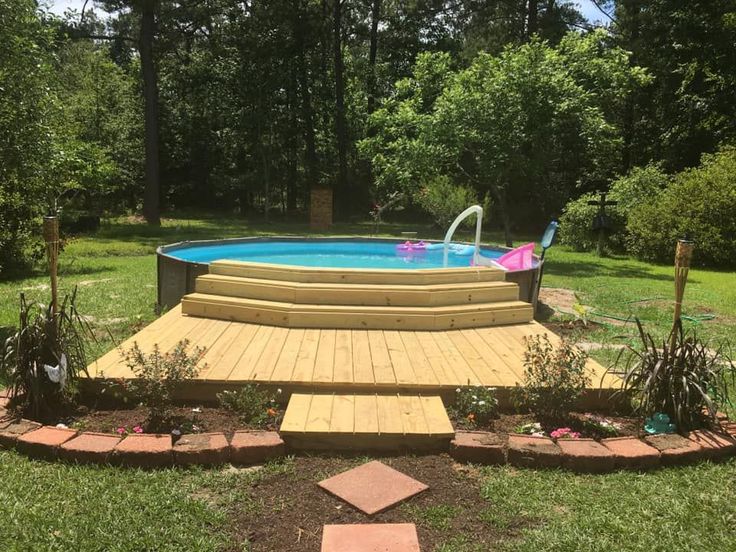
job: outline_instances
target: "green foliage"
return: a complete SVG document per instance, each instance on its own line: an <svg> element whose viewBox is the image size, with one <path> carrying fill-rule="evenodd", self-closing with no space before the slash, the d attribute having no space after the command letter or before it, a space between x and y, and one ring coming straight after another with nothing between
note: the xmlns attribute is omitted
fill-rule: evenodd
<svg viewBox="0 0 736 552"><path fill-rule="evenodd" d="M526 337L526 347L523 362L525 368L522 387L517 388L515 400L518 406L528 409L541 418L552 420L563 420L581 397L586 387L590 386L590 378L586 370L587 355L565 339L556 347L552 345L546 335Z"/></svg>
<svg viewBox="0 0 736 552"><path fill-rule="evenodd" d="M687 235L696 242L693 263L710 266L734 266L736 260L736 148L726 147L716 154L704 156L701 166L678 174L671 185L661 194L652 200L640 202L629 214L628 241L629 250L642 259L668 262L672 260L677 239Z"/></svg>
<svg viewBox="0 0 736 552"><path fill-rule="evenodd" d="M700 339L695 331L684 332L681 319L677 321L668 337L660 343L655 342L651 334L645 332L641 323L637 318L637 325L641 342L638 348L630 348L630 353L625 359L624 365L625 373L622 392L632 403L641 417L648 417L656 413L666 413L681 432L700 427L707 421L715 424L717 411L728 403L728 390L735 382L736 367L726 355L725 343L712 348L709 343Z"/></svg>
<svg viewBox="0 0 736 552"><path fill-rule="evenodd" d="M460 388L456 389L455 401L452 407L454 417L458 420L465 422L472 426L487 426L492 419L497 417L498 411L498 402L495 388L479 386Z"/></svg>
<svg viewBox="0 0 736 552"><path fill-rule="evenodd" d="M435 223L441 228L446 229L460 213L470 206L478 203L477 193L471 188L463 185L455 185L445 176L437 176L429 181L426 186L422 187L414 199L419 206L432 216ZM464 222L465 226L475 225L475 220L467 217Z"/></svg>
<svg viewBox="0 0 736 552"><path fill-rule="evenodd" d="M64 298L55 314L51 306L27 302L24 294L20 294L20 312L18 328L5 342L0 359L0 373L10 389L13 402L27 415L37 420L54 422L64 406L71 402L76 392L79 374L86 371L85 339L92 338L92 330L76 310L76 291Z"/></svg>
<svg viewBox="0 0 736 552"><path fill-rule="evenodd" d="M125 365L135 374L136 379L131 381L129 388L132 394L149 410L148 417L149 422L156 423L166 419L170 412L175 391L187 380L194 378L199 371L198 364L205 351L201 348L196 348L191 355L188 351L189 343L186 339L179 342L171 352L162 353L157 343L151 353L146 355L135 342L129 350L122 352Z"/></svg>
<svg viewBox="0 0 736 552"><path fill-rule="evenodd" d="M277 392L252 384L248 384L235 391L225 391L218 393L217 397L221 407L237 413L243 422L249 425L259 427L266 427L276 416L276 410L278 406L278 398L281 393L279 388Z"/></svg>
<svg viewBox="0 0 736 552"><path fill-rule="evenodd" d="M613 227L608 237L608 245L620 252L626 248L627 227L632 211L641 204L653 202L669 183L671 179L655 164L640 168L634 168L629 174L614 181L607 196L609 200L617 201L618 205L606 207L606 213L609 217ZM591 227L599 208L593 205L588 205L588 201L600 199L597 193L586 193L566 205L560 220L560 241L579 251L590 251L596 249L598 237Z"/></svg>

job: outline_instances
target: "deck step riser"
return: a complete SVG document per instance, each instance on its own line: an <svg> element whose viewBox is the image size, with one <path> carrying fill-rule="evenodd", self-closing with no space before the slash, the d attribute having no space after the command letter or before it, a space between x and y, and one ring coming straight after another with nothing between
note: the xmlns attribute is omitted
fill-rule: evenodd
<svg viewBox="0 0 736 552"><path fill-rule="evenodd" d="M257 280L235 277L226 277L215 275L210 275L197 278L196 291L200 293L225 296L302 304L393 306L425 307L436 306L445 306L518 300L518 287L515 283L499 282L462 284L441 286L435 285L401 286L391 290L389 286L382 286L366 284L310 284Z"/></svg>
<svg viewBox="0 0 736 552"><path fill-rule="evenodd" d="M233 261L215 261L210 264L209 270L210 274L240 277L310 283L377 284L387 284L410 285L460 283L505 281L505 273L501 270L486 267L419 270L385 270L317 268L270 265L263 263L245 263Z"/></svg>
<svg viewBox="0 0 736 552"><path fill-rule="evenodd" d="M182 299L182 312L186 315L295 328L367 329L442 330L512 324L529 322L533 317L533 308L529 303L518 302L489 303L464 311L448 312L439 308L428 308L424 309L392 307L381 312L379 307L337 307L331 311L328 306L306 305L291 305L287 308L271 308L267 305L249 303L246 299L224 298L217 296L207 296L203 299L190 295Z"/></svg>

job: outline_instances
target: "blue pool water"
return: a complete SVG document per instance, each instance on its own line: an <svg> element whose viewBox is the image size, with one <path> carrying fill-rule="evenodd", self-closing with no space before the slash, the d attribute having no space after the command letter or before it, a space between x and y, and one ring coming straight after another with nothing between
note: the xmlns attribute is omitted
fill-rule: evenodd
<svg viewBox="0 0 736 552"><path fill-rule="evenodd" d="M223 259L299 266L349 268L393 269L414 269L443 268L443 254L442 249L411 252L397 252L397 242L386 242L374 240L329 240L309 241L287 240L269 240L201 245L191 245L166 251L167 255L184 261L206 263ZM448 267L462 267L470 265L471 256L457 255L451 252L448 259ZM499 258L505 251L482 247L480 255L490 258Z"/></svg>

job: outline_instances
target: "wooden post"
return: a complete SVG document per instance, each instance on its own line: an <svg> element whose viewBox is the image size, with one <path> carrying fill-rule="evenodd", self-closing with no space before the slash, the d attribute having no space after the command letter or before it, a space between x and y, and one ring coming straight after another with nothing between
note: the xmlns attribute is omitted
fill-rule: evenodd
<svg viewBox="0 0 736 552"><path fill-rule="evenodd" d="M693 243L686 238L678 240L676 248L675 263L675 300L674 321L675 325L680 320L685 287L687 280L693 252Z"/></svg>
<svg viewBox="0 0 736 552"><path fill-rule="evenodd" d="M57 216L46 216L43 220L43 234L47 252L47 258L49 266L51 285L51 300L52 312L55 316L58 312L58 294L57 275L59 248L59 221Z"/></svg>

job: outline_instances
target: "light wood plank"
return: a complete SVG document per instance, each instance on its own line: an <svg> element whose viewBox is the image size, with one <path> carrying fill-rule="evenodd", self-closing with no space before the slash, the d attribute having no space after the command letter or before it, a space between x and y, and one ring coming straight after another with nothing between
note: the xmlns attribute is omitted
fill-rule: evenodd
<svg viewBox="0 0 736 552"><path fill-rule="evenodd" d="M302 341L296 361L292 378L292 382L303 383L301 382L311 383L315 366L317 351L319 344L320 330L314 329L306 329Z"/></svg>
<svg viewBox="0 0 736 552"><path fill-rule="evenodd" d="M355 425L355 399L354 395L348 394L336 394L333 398L333 403L330 424L330 433L353 433Z"/></svg>
<svg viewBox="0 0 736 552"><path fill-rule="evenodd" d="M386 344L397 383L404 385L417 383L417 377L415 374L401 338L399 332L395 331L384 331L383 333Z"/></svg>
<svg viewBox="0 0 736 552"><path fill-rule="evenodd" d="M456 387L463 382L462 376L456 374L452 364L448 362L439 347L437 342L430 332L414 332L415 335L431 366L440 386L445 387Z"/></svg>
<svg viewBox="0 0 736 552"><path fill-rule="evenodd" d="M378 435L379 431L378 408L376 395L372 394L364 395L355 395L355 413L354 432L357 434L361 433L368 434Z"/></svg>
<svg viewBox="0 0 736 552"><path fill-rule="evenodd" d="M273 372L270 379L272 383L288 383L292 381L292 376L305 331L302 329L293 329L289 331L281 352L278 358Z"/></svg>
<svg viewBox="0 0 736 552"><path fill-rule="evenodd" d="M404 435L401 412L398 395L379 395L375 398L377 399L378 416L379 434L384 435Z"/></svg>
<svg viewBox="0 0 736 552"><path fill-rule="evenodd" d="M351 330L352 344L354 382L357 384L375 384L375 379L368 335L368 331L364 330Z"/></svg>
<svg viewBox="0 0 736 552"><path fill-rule="evenodd" d="M280 356L290 330L282 327L275 327L267 344L258 360L258 364L251 377L257 381L270 382L274 370Z"/></svg>
<svg viewBox="0 0 736 552"><path fill-rule="evenodd" d="M401 394L398 396L401 412L403 429L405 435L429 434L429 430L427 422L424 416L423 408L418 396L412 395L405 395Z"/></svg>
<svg viewBox="0 0 736 552"><path fill-rule="evenodd" d="M456 384L460 386L469 385L477 385L482 382L475 373L469 363L464 357L462 353L455 345L448 332L434 332L429 335L431 335L445 359L447 364L453 367L455 373L459 380Z"/></svg>
<svg viewBox="0 0 736 552"><path fill-rule="evenodd" d="M295 393L291 395L280 429L281 433L292 432L297 432L301 433L305 431L312 400L313 394L301 394Z"/></svg>
<svg viewBox="0 0 736 552"><path fill-rule="evenodd" d="M413 370L415 377L414 383L421 386L436 386L440 385L439 381L432 366L425 353L415 333L410 331L401 331L399 335Z"/></svg>
<svg viewBox="0 0 736 552"><path fill-rule="evenodd" d="M390 355L385 341L383 331L379 330L370 330L368 333L368 339L370 346L371 359L373 367L374 376L376 385L396 385L396 379L393 368Z"/></svg>
<svg viewBox="0 0 736 552"><path fill-rule="evenodd" d="M259 369L259 360L265 349L272 335L274 328L270 326L255 326L257 329L247 348L242 354L226 379L240 381L251 381L255 380L255 376Z"/></svg>
<svg viewBox="0 0 736 552"><path fill-rule="evenodd" d="M482 383L487 386L515 386L519 381L519 375L487 344L473 328L468 330L461 330L462 335L484 360L486 364L490 367L490 375L488 380Z"/></svg>
<svg viewBox="0 0 736 552"><path fill-rule="evenodd" d="M338 384L349 384L353 383L353 363L352 338L350 330L337 330L336 334L333 383Z"/></svg>
<svg viewBox="0 0 736 552"><path fill-rule="evenodd" d="M333 382L336 334L336 330L333 329L321 330L319 343L312 380L314 383L324 383Z"/></svg>
<svg viewBox="0 0 736 552"><path fill-rule="evenodd" d="M332 409L334 397L331 393L328 395L314 395L310 407L309 413L305 427L305 432L316 433L329 433L332 416Z"/></svg>
<svg viewBox="0 0 736 552"><path fill-rule="evenodd" d="M209 381L226 381L241 358L249 348L251 343L261 326L246 324L234 324L239 330L227 349L216 364L212 365L206 374L204 378Z"/></svg>
<svg viewBox="0 0 736 552"><path fill-rule="evenodd" d="M426 420L429 434L436 435L450 436L454 435L454 431L441 398L434 396L420 396L419 401L423 409L425 420Z"/></svg>

